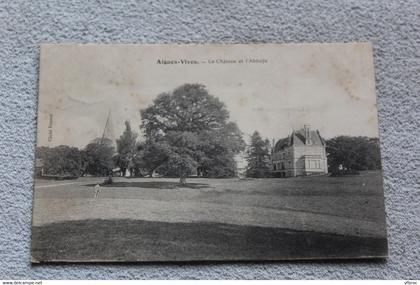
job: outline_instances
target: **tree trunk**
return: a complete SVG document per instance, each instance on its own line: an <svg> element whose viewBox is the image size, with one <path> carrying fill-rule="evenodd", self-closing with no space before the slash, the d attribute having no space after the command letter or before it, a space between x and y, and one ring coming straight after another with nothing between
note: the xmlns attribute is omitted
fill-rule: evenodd
<svg viewBox="0 0 420 285"><path fill-rule="evenodd" d="M148 174L149 172L149 174L151 178L155 170L165 162L169 159L168 158L167 156L166 158L162 160L157 164L150 170L149 170Z"/></svg>

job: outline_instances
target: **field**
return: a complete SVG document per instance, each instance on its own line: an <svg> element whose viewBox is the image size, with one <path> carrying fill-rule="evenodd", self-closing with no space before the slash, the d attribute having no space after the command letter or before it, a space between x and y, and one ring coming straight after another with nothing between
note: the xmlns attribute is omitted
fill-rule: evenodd
<svg viewBox="0 0 420 285"><path fill-rule="evenodd" d="M70 181L51 181L36 179L32 240L32 256L34 262L61 261L150 261L203 260L274 260L281 259L383 257L387 255L387 248L381 175L377 172L367 172L357 176L339 177L311 177L260 179L218 179L190 178L187 185L180 185L176 179L160 178L115 178L113 185L100 187L96 199L95 193L98 189L95 185L103 180L98 178L82 178Z"/></svg>

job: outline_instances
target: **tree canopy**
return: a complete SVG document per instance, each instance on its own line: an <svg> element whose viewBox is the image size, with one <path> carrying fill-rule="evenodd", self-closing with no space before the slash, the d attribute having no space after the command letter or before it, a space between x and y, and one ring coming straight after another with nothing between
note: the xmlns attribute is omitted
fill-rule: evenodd
<svg viewBox="0 0 420 285"><path fill-rule="evenodd" d="M124 176L126 175L126 172L132 162L133 159L136 155L137 133L132 131L130 123L127 120L125 123L125 129L122 135L116 140L117 150L117 154L114 159L115 159L116 165L120 166L121 175Z"/></svg>
<svg viewBox="0 0 420 285"><path fill-rule="evenodd" d="M381 164L379 140L378 138L359 137L341 136L336 137L326 141L326 149L328 157L328 162L329 172L335 173L339 170L340 164L343 169L360 171L365 170L374 170L381 169Z"/></svg>
<svg viewBox="0 0 420 285"><path fill-rule="evenodd" d="M84 151L85 155L86 163L86 173L93 175L100 176L106 176L114 168L113 162L114 148L112 144L111 140L104 138L96 138L90 143L86 146Z"/></svg>
<svg viewBox="0 0 420 285"><path fill-rule="evenodd" d="M270 168L269 164L269 160L270 144L268 139L263 139L260 135L258 131L255 131L251 137L250 143L247 149L246 157L247 163L246 171L245 173L247 177L253 177L258 178L263 177L267 177L269 173L268 173Z"/></svg>
<svg viewBox="0 0 420 285"><path fill-rule="evenodd" d="M160 94L149 107L141 111L142 122L141 127L145 134L146 139L140 146L142 166L150 172L156 171L166 175L172 175L180 177L182 183L187 176L196 171L201 175L214 177L233 176L236 171L235 155L245 148L245 144L242 138L242 134L235 123L228 121L229 113L224 103L217 98L209 94L205 87L199 84L186 84L176 88L173 92Z"/></svg>
<svg viewBox="0 0 420 285"><path fill-rule="evenodd" d="M164 135L169 131L177 131L181 132L185 131L194 133L204 130L212 130L222 128L226 125L229 115L225 105L216 97L210 95L203 85L197 84L186 84L177 88L171 93L163 93L157 96L152 105L141 111L142 123L142 127L145 131L147 137L154 137L158 135Z"/></svg>
<svg viewBox="0 0 420 285"><path fill-rule="evenodd" d="M64 145L62 145L55 147L51 148L47 147L40 147L36 149L36 157L42 159L44 164L43 168L44 170L44 175L59 176L72 176L77 177L81 175L82 171L82 157L80 152L78 148Z"/></svg>

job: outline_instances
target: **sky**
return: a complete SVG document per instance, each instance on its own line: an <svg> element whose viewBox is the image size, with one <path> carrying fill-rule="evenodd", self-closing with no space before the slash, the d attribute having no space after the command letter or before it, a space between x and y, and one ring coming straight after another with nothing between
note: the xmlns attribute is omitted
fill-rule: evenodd
<svg viewBox="0 0 420 285"><path fill-rule="evenodd" d="M197 83L205 85L208 91L225 103L230 113L230 120L236 122L246 138L256 130L264 137L276 140L288 136L291 132L308 124L314 129L318 129L324 138L344 135L378 137L378 128L372 48L370 43L346 44L284 44L216 45L116 45L49 44L41 46L37 145L42 146L54 146L65 144L82 148L92 140L102 135L109 112L111 113L114 132L117 138L125 128L124 121L129 120L133 129L141 134L139 126L141 122L140 111L150 105L159 93L168 92L185 83ZM176 61L178 64L158 64L159 61ZM181 60L198 63L182 64Z"/></svg>

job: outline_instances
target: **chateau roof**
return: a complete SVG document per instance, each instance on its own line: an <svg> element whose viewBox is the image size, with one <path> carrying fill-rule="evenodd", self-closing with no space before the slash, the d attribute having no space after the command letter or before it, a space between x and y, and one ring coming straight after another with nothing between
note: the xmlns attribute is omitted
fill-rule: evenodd
<svg viewBox="0 0 420 285"><path fill-rule="evenodd" d="M274 152L280 151L287 147L292 146L304 146L306 140L305 133L306 135L305 128L301 129L296 131L293 131L291 135L286 138L281 139L277 141L274 147ZM311 143L310 145L317 146L325 146L325 142L321 135L320 135L318 130L308 130Z"/></svg>

